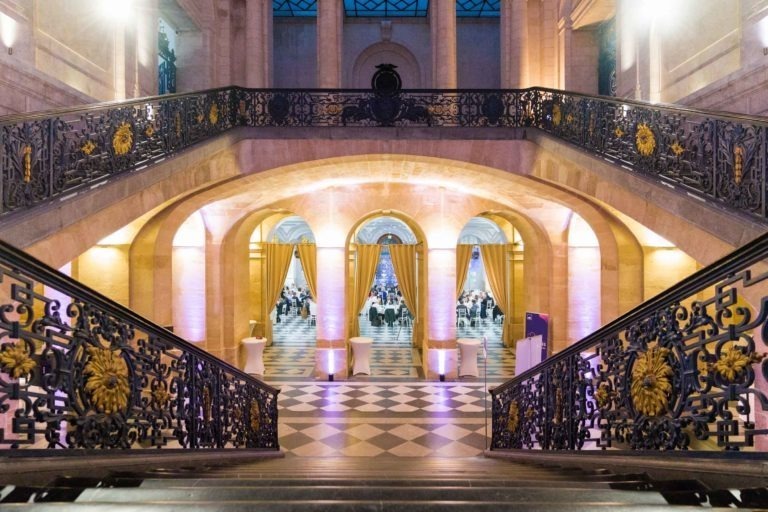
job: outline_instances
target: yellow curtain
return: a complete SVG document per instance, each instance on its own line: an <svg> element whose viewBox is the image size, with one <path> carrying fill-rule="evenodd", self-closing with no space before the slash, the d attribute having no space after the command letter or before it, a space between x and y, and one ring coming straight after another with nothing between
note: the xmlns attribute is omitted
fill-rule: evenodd
<svg viewBox="0 0 768 512"><path fill-rule="evenodd" d="M293 254L293 245L289 244L267 243L263 243L266 256L265 296L263 298L263 316L265 323L264 335L270 343L273 342L272 324L270 314L275 307L276 302L279 297L285 281Z"/></svg>
<svg viewBox="0 0 768 512"><path fill-rule="evenodd" d="M318 302L316 283L317 277L317 256L316 245L309 243L298 243L297 247L302 267L307 284L312 297L315 302Z"/></svg>
<svg viewBox="0 0 768 512"><path fill-rule="evenodd" d="M458 244L456 250L456 298L458 298L461 293L464 284L468 275L469 265L474 245L466 244Z"/></svg>
<svg viewBox="0 0 768 512"><path fill-rule="evenodd" d="M357 244L356 251L355 280L352 301L353 308L351 314L350 337L360 336L359 318L359 314L366 301L369 292L375 276L375 273L379 258L380 248L379 244Z"/></svg>
<svg viewBox="0 0 768 512"><path fill-rule="evenodd" d="M418 331L418 292L416 270L416 245L412 245L395 244L389 246L391 258L400 291L401 291L406 304L413 317L413 330L414 336L411 342L416 343L416 334Z"/></svg>
<svg viewBox="0 0 768 512"><path fill-rule="evenodd" d="M509 326L512 317L512 313L509 302L508 283L507 254L507 246L500 244L485 244L480 246L484 267L494 299L504 314L502 337L502 341L505 346L509 344Z"/></svg>

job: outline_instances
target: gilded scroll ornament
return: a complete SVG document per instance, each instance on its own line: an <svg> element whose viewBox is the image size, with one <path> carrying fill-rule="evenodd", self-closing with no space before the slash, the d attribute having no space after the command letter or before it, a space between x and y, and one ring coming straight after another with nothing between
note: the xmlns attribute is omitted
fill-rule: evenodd
<svg viewBox="0 0 768 512"><path fill-rule="evenodd" d="M23 181L28 184L31 180L31 162L32 146L27 145L23 147L23 164L24 170Z"/></svg>
<svg viewBox="0 0 768 512"><path fill-rule="evenodd" d="M559 105L554 105L552 108L552 122L554 126L559 126L562 120L562 113Z"/></svg>
<svg viewBox="0 0 768 512"><path fill-rule="evenodd" d="M205 386L202 391L203 413L203 419L206 424L210 422L212 414L212 400L210 388L207 386Z"/></svg>
<svg viewBox="0 0 768 512"><path fill-rule="evenodd" d="M216 125L218 121L219 117L219 110L217 104L215 104L215 103L211 105L209 113L209 120L212 125Z"/></svg>
<svg viewBox="0 0 768 512"><path fill-rule="evenodd" d="M155 131L155 130L154 126L150 124L150 125L147 126L144 133L145 133L146 137L150 138L154 135Z"/></svg>
<svg viewBox="0 0 768 512"><path fill-rule="evenodd" d="M646 416L656 416L662 413L667 407L669 400L669 394L672 389L670 377L674 374L666 359L670 352L667 348L654 347L643 353L639 353L632 370L631 389L631 396L635 409L640 413Z"/></svg>
<svg viewBox="0 0 768 512"><path fill-rule="evenodd" d="M614 131L614 135L618 138L622 138L623 137L625 133L621 128L617 126Z"/></svg>
<svg viewBox="0 0 768 512"><path fill-rule="evenodd" d="M88 140L80 148L83 154L87 156L92 154L95 149L97 148L96 144L92 141Z"/></svg>
<svg viewBox="0 0 768 512"><path fill-rule="evenodd" d="M161 386L156 389L152 392L152 397L153 401L158 408L164 408L170 400L171 396L165 388Z"/></svg>
<svg viewBox="0 0 768 512"><path fill-rule="evenodd" d="M517 401L513 400L510 404L509 409L507 425L507 429L512 432L514 432L517 430L519 423L519 407Z"/></svg>
<svg viewBox="0 0 768 512"><path fill-rule="evenodd" d="M684 153L685 149L678 141L675 141L670 147L670 148L674 155L679 157L680 155Z"/></svg>
<svg viewBox="0 0 768 512"><path fill-rule="evenodd" d="M260 407L258 402L254 400L251 402L249 414L250 414L250 427L252 431L257 432L260 427L260 416L261 412Z"/></svg>
<svg viewBox="0 0 768 512"><path fill-rule="evenodd" d="M181 116L179 112L177 112L174 117L175 133L177 137L181 136L182 127L182 123Z"/></svg>
<svg viewBox="0 0 768 512"><path fill-rule="evenodd" d="M33 369L36 367L36 363L29 355L23 343L6 346L0 353L0 365L4 371L8 373L13 378L17 379L28 374Z"/></svg>
<svg viewBox="0 0 768 512"><path fill-rule="evenodd" d="M734 181L737 185L741 183L743 176L744 154L744 148L737 145L734 149L734 162L733 169Z"/></svg>
<svg viewBox="0 0 768 512"><path fill-rule="evenodd" d="M117 129L113 137L112 143L115 154L119 156L127 154L131 150L133 143L133 131L131 125L123 121Z"/></svg>
<svg viewBox="0 0 768 512"><path fill-rule="evenodd" d="M644 123L638 125L636 133L636 146L639 153L643 156L648 156L652 155L656 147L656 141L654 133L648 125Z"/></svg>
<svg viewBox="0 0 768 512"><path fill-rule="evenodd" d="M85 387L96 409L107 414L112 414L125 411L128 405L130 390L127 365L120 352L96 347L87 347L89 358L84 370L87 380Z"/></svg>
<svg viewBox="0 0 768 512"><path fill-rule="evenodd" d="M600 385L595 393L595 397L597 401L597 404L600 409L604 409L610 406L612 399L612 393L610 392L610 388L608 384L604 382Z"/></svg>

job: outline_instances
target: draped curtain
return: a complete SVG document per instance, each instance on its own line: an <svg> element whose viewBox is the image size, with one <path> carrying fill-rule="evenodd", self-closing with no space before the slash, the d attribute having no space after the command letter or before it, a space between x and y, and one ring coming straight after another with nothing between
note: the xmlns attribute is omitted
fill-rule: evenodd
<svg viewBox="0 0 768 512"><path fill-rule="evenodd" d="M293 254L293 244L264 243L263 246L265 250L266 258L265 293L263 298L262 311L262 317L265 323L264 335L270 343L273 342L273 338L272 323L270 313L274 308L283 288Z"/></svg>
<svg viewBox="0 0 768 512"><path fill-rule="evenodd" d="M357 244L356 251L355 280L352 301L353 308L351 314L351 320L350 337L360 336L359 314L366 301L374 279L377 266L379 260L380 248L379 244Z"/></svg>
<svg viewBox="0 0 768 512"><path fill-rule="evenodd" d="M406 305L413 316L413 332L418 333L418 293L416 271L416 245L393 244L389 246L391 258L393 265L399 288L405 300ZM416 342L416 336L414 335L412 342Z"/></svg>
<svg viewBox="0 0 768 512"><path fill-rule="evenodd" d="M484 267L494 299L502 311L504 315L502 335L502 341L504 345L508 345L509 325L511 323L512 313L509 303L507 257L507 245L499 244L486 244L480 246Z"/></svg>
<svg viewBox="0 0 768 512"><path fill-rule="evenodd" d="M311 295L314 302L318 302L316 283L317 277L317 253L315 244L307 243L298 243L297 247L305 278Z"/></svg>
<svg viewBox="0 0 768 512"><path fill-rule="evenodd" d="M456 250L456 299L460 296L464 284L468 275L469 265L474 245L468 244L458 244Z"/></svg>

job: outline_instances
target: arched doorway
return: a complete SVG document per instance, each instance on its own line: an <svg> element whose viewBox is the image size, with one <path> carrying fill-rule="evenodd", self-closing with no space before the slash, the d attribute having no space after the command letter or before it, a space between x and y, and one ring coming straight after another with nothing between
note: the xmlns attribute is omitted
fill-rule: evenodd
<svg viewBox="0 0 768 512"><path fill-rule="evenodd" d="M411 226L398 216L383 214L366 219L359 224L350 238L349 251L350 337L363 336L372 340L370 377L407 378L423 377L421 348L418 343L420 339L420 319L424 293L421 243ZM359 374L357 378L365 378L365 374Z"/></svg>

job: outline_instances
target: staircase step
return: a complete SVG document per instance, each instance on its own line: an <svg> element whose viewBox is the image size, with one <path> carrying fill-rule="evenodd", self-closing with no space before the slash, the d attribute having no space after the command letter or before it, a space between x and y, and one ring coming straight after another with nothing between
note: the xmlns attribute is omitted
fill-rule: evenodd
<svg viewBox="0 0 768 512"><path fill-rule="evenodd" d="M668 503L659 493L602 489L598 494L594 489L573 488L507 487L456 488L452 487L411 487L405 492L398 488L377 487L361 488L335 487L304 487L293 486L261 488L191 488L179 489L107 488L85 489L75 502L130 503L150 502L155 503L215 503L238 502L265 503L301 501L340 502L344 501L383 502L394 503L406 497L408 502L455 502L548 503L603 503L660 505Z"/></svg>

